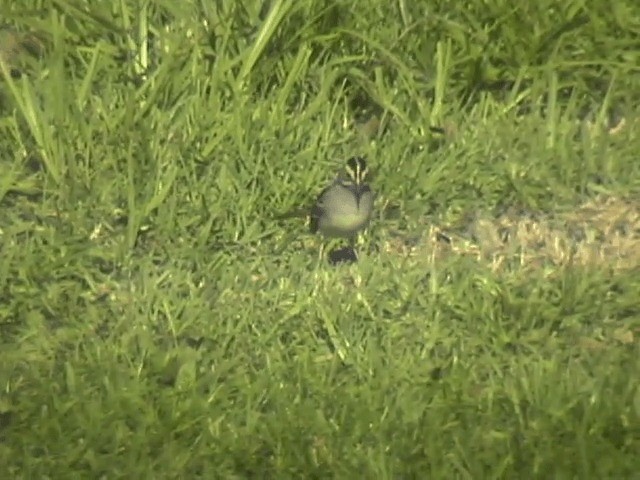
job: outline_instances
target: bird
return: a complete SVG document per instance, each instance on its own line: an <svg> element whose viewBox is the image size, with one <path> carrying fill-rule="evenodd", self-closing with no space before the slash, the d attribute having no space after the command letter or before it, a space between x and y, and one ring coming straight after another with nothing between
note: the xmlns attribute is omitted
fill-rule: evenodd
<svg viewBox="0 0 640 480"><path fill-rule="evenodd" d="M309 228L311 233L319 233L328 238L345 238L353 242L359 232L367 227L373 214L374 194L370 186L367 182L368 168L365 158L360 156L353 156L347 160L344 170L338 174L331 184L322 190L311 210Z"/></svg>
<svg viewBox="0 0 640 480"><path fill-rule="evenodd" d="M349 240L349 247L330 251L329 260L332 264L357 261L358 256L354 249L358 234L368 226L373 214L375 195L367 181L368 173L367 161L361 156L353 156L347 160L345 165L329 185L322 190L313 204L304 208L299 208L284 214L278 215L277 219L289 219L299 217L309 218L309 231L313 234L320 234L330 240L345 239ZM325 249L321 246L320 257Z"/></svg>

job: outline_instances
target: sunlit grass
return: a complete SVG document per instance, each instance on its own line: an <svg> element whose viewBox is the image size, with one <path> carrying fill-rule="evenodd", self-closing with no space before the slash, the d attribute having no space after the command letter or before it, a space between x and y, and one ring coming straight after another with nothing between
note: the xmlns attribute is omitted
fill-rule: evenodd
<svg viewBox="0 0 640 480"><path fill-rule="evenodd" d="M630 478L640 468L639 267L638 58L632 2L612 4L539 2L517 10L510 2L478 2L458 7L442 2L374 2L365 7L345 2L247 2L127 2L56 1L0 2L8 23L1 49L3 80L0 86L0 466L3 478L592 478ZM347 156L367 154L378 199L374 222L362 239L358 263L336 266L317 261L322 239L309 235L303 220L277 221L278 214L310 203Z"/></svg>

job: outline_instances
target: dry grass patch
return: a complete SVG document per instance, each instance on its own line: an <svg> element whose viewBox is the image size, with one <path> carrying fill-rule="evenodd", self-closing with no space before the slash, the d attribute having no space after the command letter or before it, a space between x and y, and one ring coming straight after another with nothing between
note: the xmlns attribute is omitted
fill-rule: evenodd
<svg viewBox="0 0 640 480"><path fill-rule="evenodd" d="M455 254L475 257L478 261L487 262L493 271L520 269L548 269L552 271L563 266L598 266L620 271L640 267L640 203L636 200L616 198L596 198L570 211L542 215L526 213L519 211L509 211L495 218L477 214L469 223L461 234L452 234L448 227L430 227L426 240L412 246L393 240L387 246L388 251L396 250L410 256L425 256L434 260Z"/></svg>

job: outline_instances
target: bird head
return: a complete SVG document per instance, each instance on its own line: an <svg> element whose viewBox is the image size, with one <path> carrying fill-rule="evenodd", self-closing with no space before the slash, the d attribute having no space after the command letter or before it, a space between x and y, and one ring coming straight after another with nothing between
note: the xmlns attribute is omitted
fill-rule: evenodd
<svg viewBox="0 0 640 480"><path fill-rule="evenodd" d="M355 156L348 159L345 168L345 176L343 180L343 184L354 190L358 204L362 195L362 194L370 190L369 185L365 182L367 181L368 169L366 160L363 157Z"/></svg>

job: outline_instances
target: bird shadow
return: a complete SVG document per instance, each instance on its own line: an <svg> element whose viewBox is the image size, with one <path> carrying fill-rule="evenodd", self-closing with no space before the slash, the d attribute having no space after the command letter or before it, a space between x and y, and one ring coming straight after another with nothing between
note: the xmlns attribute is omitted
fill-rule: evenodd
<svg viewBox="0 0 640 480"><path fill-rule="evenodd" d="M344 247L336 248L328 252L328 261L330 265L349 264L357 262L358 258L358 255L354 247L349 246Z"/></svg>

